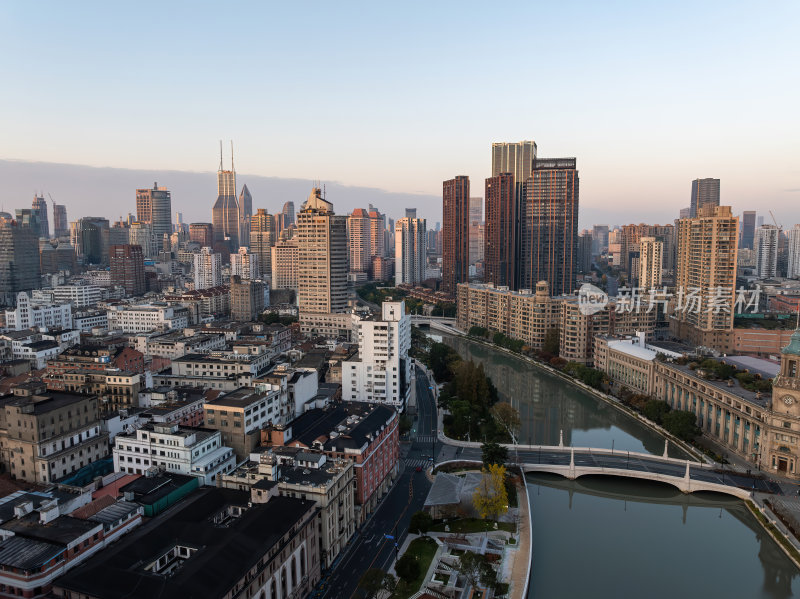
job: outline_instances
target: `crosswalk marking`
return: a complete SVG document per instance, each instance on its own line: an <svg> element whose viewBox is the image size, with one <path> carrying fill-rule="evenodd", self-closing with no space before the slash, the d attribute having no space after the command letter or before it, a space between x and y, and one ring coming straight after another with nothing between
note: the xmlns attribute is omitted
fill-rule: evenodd
<svg viewBox="0 0 800 599"><path fill-rule="evenodd" d="M430 461L426 459L420 459L404 458L404 462L407 466L416 468L417 467L424 467L428 465Z"/></svg>
<svg viewBox="0 0 800 599"><path fill-rule="evenodd" d="M434 435L419 435L414 439L418 442L427 443L432 443L436 440L436 436Z"/></svg>

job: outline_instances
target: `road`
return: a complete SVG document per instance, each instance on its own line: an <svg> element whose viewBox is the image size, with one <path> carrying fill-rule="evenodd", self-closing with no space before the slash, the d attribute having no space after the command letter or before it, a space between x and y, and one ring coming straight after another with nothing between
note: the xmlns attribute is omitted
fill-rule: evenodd
<svg viewBox="0 0 800 599"><path fill-rule="evenodd" d="M437 418L435 402L426 377L418 368L415 379L418 413L409 440L400 444L401 474L380 505L363 527L359 529L347 548L334 564L332 571L326 575L312 596L322 599L344 599L357 598L361 595L357 590L358 581L369 568L378 568L386 571L395 557L395 541L400 548L406 537L411 515L423 508L424 502L431 485L425 473L431 457L436 450ZM395 540L386 539L384 535L394 536ZM418 465L422 471L417 472Z"/></svg>

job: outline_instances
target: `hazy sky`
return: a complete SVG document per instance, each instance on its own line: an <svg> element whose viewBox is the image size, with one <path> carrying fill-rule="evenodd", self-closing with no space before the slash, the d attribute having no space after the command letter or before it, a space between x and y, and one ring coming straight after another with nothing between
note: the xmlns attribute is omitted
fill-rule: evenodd
<svg viewBox="0 0 800 599"><path fill-rule="evenodd" d="M541 156L577 156L581 179L582 227L594 222L671 221L689 200L691 178L721 177L723 202L740 210L772 208L783 225L800 221L800 83L799 2L789 1L760 5L752 2L400 2L210 3L188 2L0 2L0 158L151 170L215 171L219 139L235 140L237 172L270 177L312 179L440 197L442 180L461 173L471 176L473 195L483 195L483 179L490 174L490 142L535 139ZM427 207L430 219L438 219L441 205ZM208 216L215 191L208 195ZM133 208L113 208L114 215Z"/></svg>

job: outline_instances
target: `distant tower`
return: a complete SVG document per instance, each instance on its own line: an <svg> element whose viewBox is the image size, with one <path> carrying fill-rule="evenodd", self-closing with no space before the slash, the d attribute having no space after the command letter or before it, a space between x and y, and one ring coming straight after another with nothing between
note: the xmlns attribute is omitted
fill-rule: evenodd
<svg viewBox="0 0 800 599"><path fill-rule="evenodd" d="M755 230L756 272L757 278L762 279L773 278L777 276L778 248L781 231L776 225L765 225Z"/></svg>
<svg viewBox="0 0 800 599"><path fill-rule="evenodd" d="M283 216L283 224L282 229L287 228L294 224L295 224L295 207L293 201L287 201L283 206L282 212Z"/></svg>
<svg viewBox="0 0 800 599"><path fill-rule="evenodd" d="M250 222L249 244L250 252L259 256L260 267L262 275L271 275L272 249L276 241L275 226L273 218L264 208L258 208L256 214L251 217Z"/></svg>
<svg viewBox="0 0 800 599"><path fill-rule="evenodd" d="M370 220L369 213L362 208L356 208L348 217L347 222L348 240L349 260L350 273L368 274L371 263L371 251Z"/></svg>
<svg viewBox="0 0 800 599"><path fill-rule="evenodd" d="M219 286L222 282L221 273L222 268L221 261L221 255L215 252L210 248L204 246L201 251L193 256L194 264L194 280L195 290L200 290Z"/></svg>
<svg viewBox="0 0 800 599"><path fill-rule="evenodd" d="M42 196L35 196L32 205L32 209L38 213L38 217L40 230L40 237L49 238L50 234L47 206L46 202Z"/></svg>
<svg viewBox="0 0 800 599"><path fill-rule="evenodd" d="M720 179L707 178L705 179L697 179L692 181L690 215L691 219L699 216L701 207L708 205L713 206L720 206Z"/></svg>
<svg viewBox="0 0 800 599"><path fill-rule="evenodd" d="M136 189L137 222L145 223L150 225L157 253L162 246L164 236L172 234L172 222L171 195L166 187L159 187L155 182L152 189Z"/></svg>
<svg viewBox="0 0 800 599"><path fill-rule="evenodd" d="M220 242L224 243L230 251L235 252L239 250L239 208L236 193L236 181L232 156L231 170L223 170L222 145L220 141L220 163L218 173L218 197L212 209L212 219L215 245Z"/></svg>
<svg viewBox="0 0 800 599"><path fill-rule="evenodd" d="M202 247L213 247L213 225L210 223L190 223L189 228L189 235L190 241L198 243Z"/></svg>
<svg viewBox="0 0 800 599"><path fill-rule="evenodd" d="M146 283L144 267L144 257L142 249L139 245L123 244L125 245L111 245L110 250L110 277L112 285L124 287L127 296L136 296L143 295L146 290Z"/></svg>
<svg viewBox="0 0 800 599"><path fill-rule="evenodd" d="M426 240L427 228L426 220L422 219L405 217L397 220L395 224L395 285L404 284L417 285L425 280L425 274L427 246Z"/></svg>
<svg viewBox="0 0 800 599"><path fill-rule="evenodd" d="M740 248L754 249L754 245L756 224L756 211L744 211L742 214L741 227Z"/></svg>
<svg viewBox="0 0 800 599"><path fill-rule="evenodd" d="M239 218L240 222L240 227L239 238L241 247L249 245L251 218L253 214L252 209L252 196L246 184L244 185L239 198L239 206L240 214Z"/></svg>
<svg viewBox="0 0 800 599"><path fill-rule="evenodd" d="M67 216L66 205L53 203L54 227L54 234L56 238L64 237L69 235L69 226Z"/></svg>
<svg viewBox="0 0 800 599"><path fill-rule="evenodd" d="M470 221L470 185L468 176L458 176L443 182L443 219L444 223L442 255L442 289L444 293L454 296L456 292L456 284L469 281L469 243Z"/></svg>

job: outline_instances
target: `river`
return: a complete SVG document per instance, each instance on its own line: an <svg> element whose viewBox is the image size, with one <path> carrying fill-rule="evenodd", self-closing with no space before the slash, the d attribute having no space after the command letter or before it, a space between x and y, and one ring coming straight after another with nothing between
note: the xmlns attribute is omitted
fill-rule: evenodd
<svg viewBox="0 0 800 599"><path fill-rule="evenodd" d="M614 598L629 597L703 599L711 597L783 599L800 595L800 572L756 521L741 501L717 494L701 493L686 495L666 485L614 478L584 477L574 482L548 475L527 476L533 519L533 565L529 599ZM466 358L480 362L497 387L501 400L510 402L521 412L521 444L558 444L562 430L564 445L614 448L662 454L664 438L632 418L591 395L518 358L464 338L436 334ZM675 457L686 457L682 450L670 446L669 453Z"/></svg>

